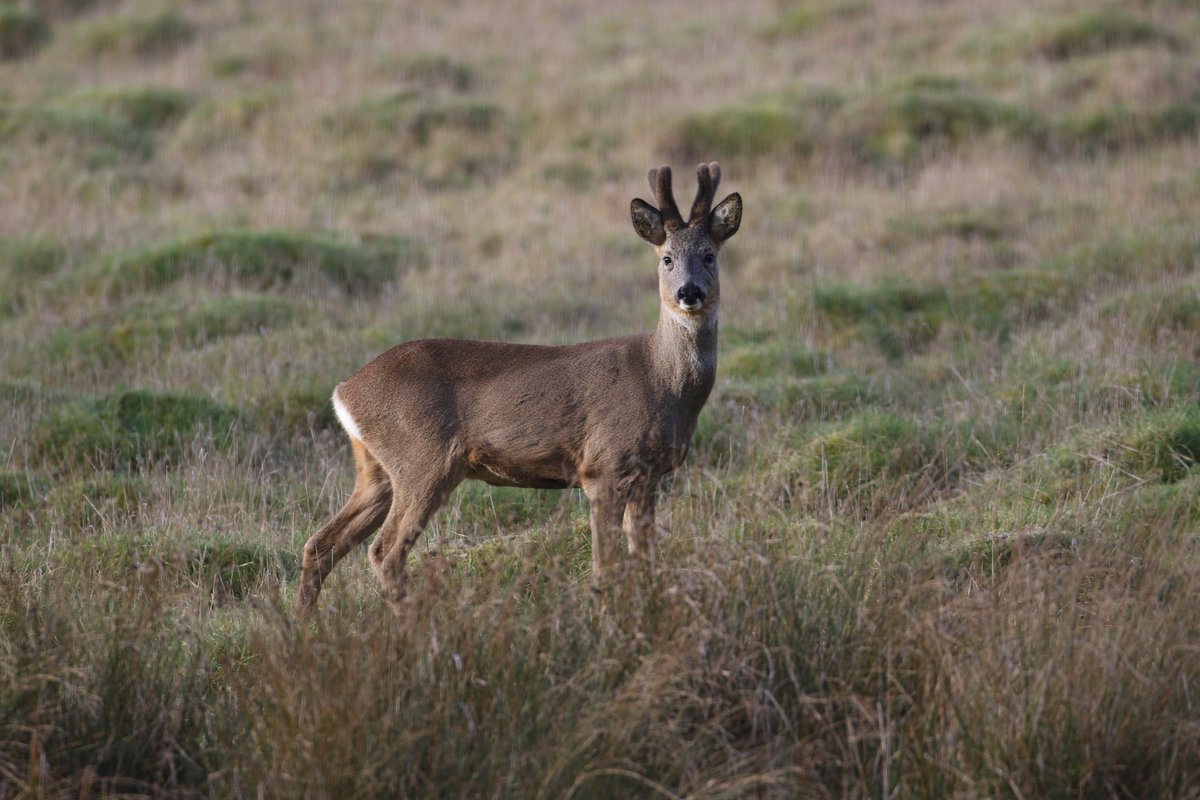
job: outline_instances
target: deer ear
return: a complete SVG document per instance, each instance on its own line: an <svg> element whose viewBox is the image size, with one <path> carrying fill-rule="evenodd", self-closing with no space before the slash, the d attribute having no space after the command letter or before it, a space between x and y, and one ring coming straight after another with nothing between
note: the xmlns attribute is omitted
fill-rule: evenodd
<svg viewBox="0 0 1200 800"><path fill-rule="evenodd" d="M735 192L726 197L710 214L708 224L710 237L718 245L730 238L737 232L740 226L742 211L742 200L739 194Z"/></svg>
<svg viewBox="0 0 1200 800"><path fill-rule="evenodd" d="M634 228L638 235L648 242L656 246L662 245L666 239L666 233L664 227L662 214L655 208L639 198L631 202L631 216Z"/></svg>

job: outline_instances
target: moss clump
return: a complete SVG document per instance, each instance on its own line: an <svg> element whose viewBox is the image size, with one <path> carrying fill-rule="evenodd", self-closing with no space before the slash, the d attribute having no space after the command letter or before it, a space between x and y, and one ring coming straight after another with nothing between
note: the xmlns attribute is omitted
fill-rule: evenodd
<svg viewBox="0 0 1200 800"><path fill-rule="evenodd" d="M181 119L192 106L192 96L177 90L163 87L147 86L125 87L121 85L73 92L54 99L48 107L63 112L70 110L101 114L123 123L138 131L152 132L166 128Z"/></svg>
<svg viewBox="0 0 1200 800"><path fill-rule="evenodd" d="M66 247L55 241L45 238L12 238L0 237L0 284L7 288L0 293L0 316L17 313L38 290L43 280L54 273L69 258Z"/></svg>
<svg viewBox="0 0 1200 800"><path fill-rule="evenodd" d="M1032 48L1035 54L1053 60L1063 60L1137 46L1160 44L1175 47L1179 44L1175 37L1147 21L1114 9L1080 15L1062 23L1038 37Z"/></svg>
<svg viewBox="0 0 1200 800"><path fill-rule="evenodd" d="M194 348L220 338L260 332L289 325L296 315L295 306L286 299L270 295L235 293L231 295L182 300L178 298L155 298L106 311L80 327L60 330L51 337L45 351L50 360L65 363L77 353L85 353L89 360L101 364L121 362L149 351L160 350L175 342Z"/></svg>
<svg viewBox="0 0 1200 800"><path fill-rule="evenodd" d="M50 27L46 20L39 12L11 3L2 3L0 7L0 60L11 60L21 58L37 52L50 38Z"/></svg>
<svg viewBox="0 0 1200 800"><path fill-rule="evenodd" d="M757 100L743 105L715 109L683 117L668 133L661 144L662 149L673 156L690 161L704 160L714 153L722 153L737 157L752 158L771 156L794 158L810 156L818 147L828 146L830 139L829 119L844 105L845 99L840 93L828 90L811 90L801 94Z"/></svg>
<svg viewBox="0 0 1200 800"><path fill-rule="evenodd" d="M814 502L833 502L839 505L850 504L866 511L882 508L906 498L910 503L914 494L924 494L946 488L953 480L964 456L947 446L938 430L924 426L913 419L890 413L872 410L860 413L821 432L803 445L797 454L785 460L786 479L791 485L790 493L806 495Z"/></svg>
<svg viewBox="0 0 1200 800"><path fill-rule="evenodd" d="M62 144L69 155L79 154L88 167L94 168L111 166L128 159L147 159L154 153L155 144L152 132L132 126L127 121L97 109L75 108L65 105L51 104L15 114L9 125L9 130L23 134L43 145Z"/></svg>
<svg viewBox="0 0 1200 800"><path fill-rule="evenodd" d="M812 150L813 143L806 135L802 119L793 111L783 108L764 105L730 109L723 109L690 116L683 119L665 149L689 161L695 161L707 153L720 153L732 156L756 157L774 154L806 154Z"/></svg>
<svg viewBox="0 0 1200 800"><path fill-rule="evenodd" d="M870 286L835 284L819 286L813 292L814 307L827 317L835 327L856 329L874 342L888 358L897 359L928 344L936 337L950 310L948 293L943 287L902 281L890 278Z"/></svg>
<svg viewBox="0 0 1200 800"><path fill-rule="evenodd" d="M39 105L15 113L8 126L10 132L21 133L40 144L62 143L68 146L68 154L80 151L89 167L110 166L126 159L145 159L153 155L157 143L156 134L181 119L191 106L191 99L186 93L159 87L108 87L106 88L72 92L54 97Z"/></svg>
<svg viewBox="0 0 1200 800"><path fill-rule="evenodd" d="M848 111L837 124L840 135L855 157L872 163L887 164L902 163L957 147L968 141L991 135L1020 140L1039 140L1045 136L1045 124L1031 111L999 101L960 81L934 77L917 80L867 99Z"/></svg>
<svg viewBox="0 0 1200 800"><path fill-rule="evenodd" d="M176 12L170 10L148 16L109 19L93 24L81 33L83 47L91 56L130 55L145 59L152 59L170 56L195 38L196 32L192 23Z"/></svg>
<svg viewBox="0 0 1200 800"><path fill-rule="evenodd" d="M225 282L231 280L251 290L275 289L318 279L349 293L376 289L394 280L400 270L425 263L425 250L415 241L405 237L381 237L354 243L330 236L284 231L231 231L205 234L98 259L83 268L80 277L85 287L114 297L162 289L187 278ZM77 291L79 286L72 284L70 291Z"/></svg>
<svg viewBox="0 0 1200 800"><path fill-rule="evenodd" d="M253 412L260 426L273 432L289 432L295 434L306 434L313 431L341 429L332 408L331 396L335 381L282 388L263 398L255 404Z"/></svg>
<svg viewBox="0 0 1200 800"><path fill-rule="evenodd" d="M218 148L243 139L246 135L256 130L262 120L267 118L286 101L288 96L286 91L273 87L264 89L252 89L213 99L197 105L182 124L176 139L187 148L204 150Z"/></svg>
<svg viewBox="0 0 1200 800"><path fill-rule="evenodd" d="M48 238L18 238L0 237L0 273L20 281L36 280L44 277L56 270L67 257L67 248L60 243Z"/></svg>
<svg viewBox="0 0 1200 800"><path fill-rule="evenodd" d="M474 70L468 65L437 53L418 53L405 56L397 63L397 70L402 78L425 89L446 89L456 92L465 92L471 90L477 79Z"/></svg>
<svg viewBox="0 0 1200 800"><path fill-rule="evenodd" d="M182 567L186 580L200 583L216 601L244 598L268 580L278 584L298 575L300 566L299 551L268 547L259 543L235 540L227 537L214 537L190 544L176 554L166 553L163 561L169 569Z"/></svg>
<svg viewBox="0 0 1200 800"><path fill-rule="evenodd" d="M74 399L59 404L34 428L32 442L37 460L60 469L86 465L112 469L127 469L145 461L174 461L187 453L196 437L208 435L218 447L228 442L228 431L242 418L237 411L202 396L180 393L159 393L142 390L127 390L96 399Z"/></svg>
<svg viewBox="0 0 1200 800"><path fill-rule="evenodd" d="M1104 449L1106 457L1122 469L1142 477L1156 476L1165 483L1172 483L1181 479L1200 462L1200 408L1191 407L1171 409L1144 415L1127 429L1107 438Z"/></svg>
<svg viewBox="0 0 1200 800"><path fill-rule="evenodd" d="M818 375L825 370L827 358L822 354L812 351L795 341L773 340L766 342L734 346L720 354L718 365L721 377L741 381L760 381L769 379Z"/></svg>
<svg viewBox="0 0 1200 800"><path fill-rule="evenodd" d="M369 100L344 109L326 118L326 128L336 138L338 151L335 169L346 180L382 180L407 172L437 187L459 187L468 185L477 179L490 179L510 170L517 151L518 137L514 120L499 106L483 100L407 91Z"/></svg>
<svg viewBox="0 0 1200 800"><path fill-rule="evenodd" d="M1150 109L1134 109L1118 106L1089 113L1068 115L1057 121L1054 130L1054 143L1062 150L1087 154L1114 152L1194 137L1200 129L1200 103L1180 102Z"/></svg>
<svg viewBox="0 0 1200 800"><path fill-rule="evenodd" d="M818 2L811 0L802 0L785 9L778 17L762 29L762 34L766 37L772 39L805 35L816 29L829 20L840 18L844 19L856 16L870 10L871 6L870 2L865 0L825 0Z"/></svg>

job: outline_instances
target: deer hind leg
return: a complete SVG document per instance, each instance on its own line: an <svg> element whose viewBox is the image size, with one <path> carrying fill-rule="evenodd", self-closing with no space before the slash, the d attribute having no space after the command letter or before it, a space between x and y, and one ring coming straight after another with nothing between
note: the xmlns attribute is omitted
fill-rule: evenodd
<svg viewBox="0 0 1200 800"><path fill-rule="evenodd" d="M449 472L423 481L418 485L393 483L392 490L394 497L392 507L382 525L380 535L372 544L369 550L371 562L382 585L385 597L397 617L402 613L402 604L407 592L407 577L405 573L407 558L432 516L444 503L461 478Z"/></svg>
<svg viewBox="0 0 1200 800"><path fill-rule="evenodd" d="M628 551L630 555L652 564L656 554L656 529L655 525L656 495L656 481L646 480L637 486L625 506L623 526L626 536Z"/></svg>
<svg viewBox="0 0 1200 800"><path fill-rule="evenodd" d="M392 504L392 489L389 478L380 464L359 440L351 438L355 461L356 477L354 489L341 510L306 543L303 552L303 562L297 604L297 614L304 614L314 608L324 580L340 560L362 542L382 524Z"/></svg>

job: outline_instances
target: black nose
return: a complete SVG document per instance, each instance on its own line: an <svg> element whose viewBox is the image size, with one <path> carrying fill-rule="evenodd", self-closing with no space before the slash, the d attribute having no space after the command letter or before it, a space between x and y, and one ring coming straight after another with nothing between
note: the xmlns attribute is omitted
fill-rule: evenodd
<svg viewBox="0 0 1200 800"><path fill-rule="evenodd" d="M698 307L703 304L705 297L705 292L694 284L689 283L682 287L677 294L677 298L681 305L688 307Z"/></svg>

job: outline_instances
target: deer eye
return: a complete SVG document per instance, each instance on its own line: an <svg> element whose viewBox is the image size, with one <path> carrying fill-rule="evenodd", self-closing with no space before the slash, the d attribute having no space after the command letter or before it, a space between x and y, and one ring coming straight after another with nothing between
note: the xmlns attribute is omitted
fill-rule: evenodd
<svg viewBox="0 0 1200 800"><path fill-rule="evenodd" d="M673 265L673 261L671 255L663 255L662 261L665 267L671 268Z"/></svg>
<svg viewBox="0 0 1200 800"><path fill-rule="evenodd" d="M715 254L711 252L707 252L704 256L704 261L706 265L711 266L715 263Z"/></svg>

